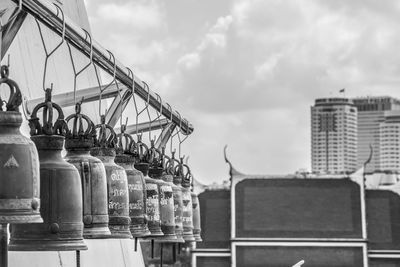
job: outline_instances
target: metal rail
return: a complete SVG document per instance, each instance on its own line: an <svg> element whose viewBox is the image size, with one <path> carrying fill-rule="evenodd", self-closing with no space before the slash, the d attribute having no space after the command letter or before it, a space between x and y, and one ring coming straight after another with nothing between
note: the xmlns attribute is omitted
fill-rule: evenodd
<svg viewBox="0 0 400 267"><path fill-rule="evenodd" d="M56 33L61 36L64 29L63 24L65 21L65 40L67 41L88 57L90 57L91 49L91 45L84 30L75 24L72 20L65 16L64 21L62 18L62 14L58 14L56 6L46 0L24 0L22 3L22 9L36 18ZM134 85L135 93L141 98L146 101L149 100L149 105L155 109L160 110L162 105L162 115L173 120L171 121L181 127L182 133L187 135L192 133L194 127L186 119L181 117L177 111L169 109L169 107L165 102L163 103L158 99L155 93L151 91L143 81L139 77L134 74ZM126 67L117 60L115 60L115 65L114 67L114 62L110 57L110 53L94 40L92 38L92 43L93 47L92 54L93 61L104 70L110 74L113 75L115 66L116 71L116 79L129 88L132 88L133 80ZM11 0L18 4L19 0Z"/></svg>

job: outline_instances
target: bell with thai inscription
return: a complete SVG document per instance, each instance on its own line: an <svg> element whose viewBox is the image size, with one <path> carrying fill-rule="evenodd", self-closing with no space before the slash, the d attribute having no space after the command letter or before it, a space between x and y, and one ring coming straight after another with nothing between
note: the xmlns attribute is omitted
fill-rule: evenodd
<svg viewBox="0 0 400 267"><path fill-rule="evenodd" d="M81 180L83 207L84 238L105 238L110 237L111 233L108 227L109 219L108 213L107 190L107 180L105 168L102 162L97 158L90 155L90 150L93 146L96 134L95 127L93 123L88 116L81 114L81 103L77 103L75 109L76 112L66 118L66 123L73 122L67 133L65 146L67 153L65 160L75 166L79 171Z"/></svg>
<svg viewBox="0 0 400 267"><path fill-rule="evenodd" d="M95 141L94 147L91 150L91 154L101 160L105 167L107 179L108 201L109 227L111 234L110 238L132 238L132 236L129 228L130 224L129 209L129 198L127 176L124 168L118 165L114 161L116 153L117 136L112 127L105 123L105 116L101 115L101 124L96 125L96 129L99 129L99 133Z"/></svg>
<svg viewBox="0 0 400 267"><path fill-rule="evenodd" d="M185 241L183 238L183 225L182 221L183 217L183 206L182 191L182 187L174 184L173 182L174 178L174 163L175 161L174 156L174 152L172 152L172 157L170 158L165 155L166 160L165 169L162 179L171 185L173 192L174 209L175 229L175 233L177 237L177 243L184 243Z"/></svg>
<svg viewBox="0 0 400 267"><path fill-rule="evenodd" d="M148 227L151 233L152 234L147 237L154 238L154 237L158 238L164 235L161 229L160 213L159 196L159 192L158 181L149 177L148 175L149 171L149 166L148 157L149 153L148 148L141 140L141 136L139 134L138 139L135 145L136 157L136 162L133 166L137 169L143 174L145 180L146 194L146 203L145 201L146 209L146 213L148 221Z"/></svg>
<svg viewBox="0 0 400 267"><path fill-rule="evenodd" d="M19 111L19 107L22 102L22 96L18 85L12 80L8 78L9 70L7 66L2 66L0 84L7 85L10 90L10 95L4 111L3 108L3 102L0 98L0 200L0 224L15 223L29 223L42 222L39 209L40 204L39 193L40 188L39 173L39 158L37 150L33 142L20 133L20 128L22 121L22 117Z"/></svg>
<svg viewBox="0 0 400 267"><path fill-rule="evenodd" d="M51 102L51 89L47 89L46 92L45 102L38 105L33 109L31 117L29 120L31 139L35 143L39 153L40 167L40 179L41 215L43 219L43 223L28 224L12 224L9 250L20 251L35 251L39 250L46 251L86 250L87 248L83 240L82 205L82 194L80 177L78 171L73 165L66 162L61 155L64 143L67 128L63 113L60 107L56 104ZM37 114L43 108L43 125L41 125ZM54 112L58 112L58 117L53 125Z"/></svg>
<svg viewBox="0 0 400 267"><path fill-rule="evenodd" d="M163 238L159 239L160 242L177 242L177 237L175 233L175 223L174 206L173 193L172 186L168 183L162 180L164 169L163 163L164 161L164 148L162 152L158 151L154 146L154 141L151 141L151 147L149 151L150 157L150 161L149 176L157 181L157 183L160 195L159 201L160 205L160 211L161 229L164 234Z"/></svg>
<svg viewBox="0 0 400 267"><path fill-rule="evenodd" d="M187 165L183 164L183 158L181 158L181 163L177 166L178 171L176 174L176 178L174 181L175 184L180 184L181 182L182 187L183 209L183 237L185 241L191 242L195 241L193 234L193 207L191 194L190 187L190 177L188 180L189 174L190 176L190 171ZM183 170L185 166L188 173L184 174Z"/></svg>
<svg viewBox="0 0 400 267"><path fill-rule="evenodd" d="M192 199L193 215L193 235L195 239L195 242L202 242L201 234L201 230L200 211L200 206L198 197L192 190L191 195ZM193 190L193 186L192 189Z"/></svg>
<svg viewBox="0 0 400 267"><path fill-rule="evenodd" d="M125 133L126 125L121 125L121 132L118 136L118 142L117 155L115 161L116 163L125 169L127 176L129 196L129 216L131 220L130 230L133 237L143 237L151 234L148 228L146 212L146 197L147 199L145 179L142 172L134 168L135 159L133 155L135 147L135 143L131 135Z"/></svg>

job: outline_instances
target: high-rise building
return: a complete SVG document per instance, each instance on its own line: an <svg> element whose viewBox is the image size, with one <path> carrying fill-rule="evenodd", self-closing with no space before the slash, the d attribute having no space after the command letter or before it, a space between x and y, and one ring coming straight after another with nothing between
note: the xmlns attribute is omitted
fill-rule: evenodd
<svg viewBox="0 0 400 267"><path fill-rule="evenodd" d="M311 128L312 158L312 173L326 173L333 174L351 172L355 171L357 166L357 109L351 99L343 98L323 98L315 100L315 105L311 107Z"/></svg>
<svg viewBox="0 0 400 267"><path fill-rule="evenodd" d="M371 160L366 167L366 172L372 172L381 170L380 157L381 152L380 137L380 124L385 121L385 112L393 110L400 110L400 100L386 96L381 97L370 97L354 98L353 101L358 111L358 135L357 140L358 144L357 153L357 168L362 167L370 155L370 146L372 146L373 152Z"/></svg>
<svg viewBox="0 0 400 267"><path fill-rule="evenodd" d="M379 159L380 163L380 170L385 171L400 172L400 111L386 111L385 114L385 121L380 124L380 155Z"/></svg>

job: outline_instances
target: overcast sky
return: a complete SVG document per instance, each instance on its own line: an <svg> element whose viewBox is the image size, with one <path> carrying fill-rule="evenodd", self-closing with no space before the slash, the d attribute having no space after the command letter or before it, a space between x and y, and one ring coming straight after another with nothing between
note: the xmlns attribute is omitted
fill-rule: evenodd
<svg viewBox="0 0 400 267"><path fill-rule="evenodd" d="M400 1L350 0L313 1L309 0L196 0L85 0L94 38L106 48L112 51L121 62L129 66L159 94L194 125L195 131L182 145L182 154L190 155L189 162L197 179L204 183L228 179L228 167L223 160L223 146L228 143L228 156L239 171L251 174L283 174L292 173L300 168L310 169L310 107L316 98L330 96L340 96L339 90L346 87L346 96L389 95L400 98Z"/></svg>

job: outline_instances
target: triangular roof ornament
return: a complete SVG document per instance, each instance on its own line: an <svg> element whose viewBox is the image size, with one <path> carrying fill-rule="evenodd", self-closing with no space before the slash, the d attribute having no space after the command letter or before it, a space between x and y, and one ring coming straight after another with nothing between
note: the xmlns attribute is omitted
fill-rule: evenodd
<svg viewBox="0 0 400 267"><path fill-rule="evenodd" d="M230 167L230 171L229 172L231 177L236 176L243 175L245 175L241 173L235 169L230 161L228 160L226 151L227 149L227 145L225 145L224 150L224 156L226 163L228 163Z"/></svg>

